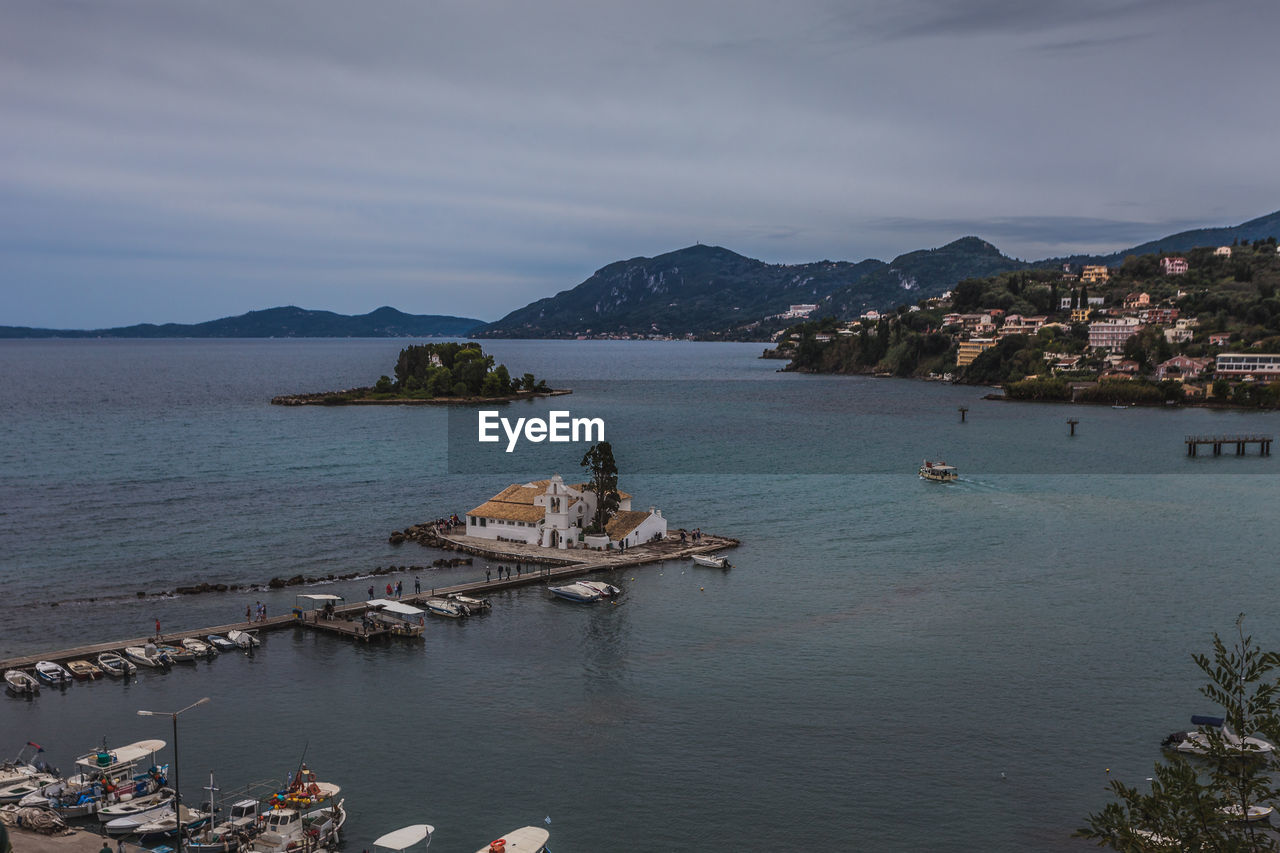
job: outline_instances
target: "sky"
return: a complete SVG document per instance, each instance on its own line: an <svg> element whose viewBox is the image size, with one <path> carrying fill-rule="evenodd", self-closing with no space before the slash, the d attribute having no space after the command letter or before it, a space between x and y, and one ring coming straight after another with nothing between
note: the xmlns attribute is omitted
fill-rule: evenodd
<svg viewBox="0 0 1280 853"><path fill-rule="evenodd" d="M694 0L494 2L490 0L83 0L0 0L0 324L95 329L139 322L197 322L282 304L360 314L380 306L493 320L531 301L573 287L610 262L706 243L774 263L892 257L975 234L1020 259L1113 251L1187 228L1236 224L1280 208L1274 53L1280 3L1161 0Z"/></svg>

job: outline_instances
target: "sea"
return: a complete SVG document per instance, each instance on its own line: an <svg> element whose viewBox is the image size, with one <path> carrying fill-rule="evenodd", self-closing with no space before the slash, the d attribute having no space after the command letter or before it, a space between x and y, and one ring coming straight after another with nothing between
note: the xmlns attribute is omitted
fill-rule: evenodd
<svg viewBox="0 0 1280 853"><path fill-rule="evenodd" d="M1015 403L983 399L990 389L884 378L782 374L758 344L492 340L484 346L516 376L528 371L573 394L494 407L511 420L562 411L601 420L635 507L659 507L672 525L741 539L724 572L674 560L605 575L624 591L616 602L587 607L552 599L538 584L492 594L492 613L465 620L428 619L423 639L366 645L292 629L268 634L254 655L228 654L195 666L45 691L35 700L0 696L0 753L34 742L63 770L95 746L174 736L171 720L137 715L209 701L178 716L181 784L187 801L265 780L281 781L302 762L341 788L349 813L344 850L367 851L376 836L412 822L436 826L432 851L473 851L518 825L546 826L553 851L1073 851L1093 848L1071 834L1108 801L1109 779L1144 786L1165 735L1216 709L1197 691L1204 679L1190 657L1238 626L1266 648L1280 649L1276 602L1279 461L1258 454L1187 457L1186 435L1278 432L1277 413ZM477 407L276 407L273 395L367 385L391 370L404 340L47 340L0 343L0 658L82 644L238 621L259 600L272 615L290 612L298 592L330 592L357 602L390 579L429 588L482 577L485 564L431 569L441 551L387 542L392 530L470 509L509 484L558 474L577 482L586 445L524 442L515 452L477 442ZM355 574L359 578L280 589L172 596L175 587L204 582L249 585L296 576ZM944 459L961 471L956 484L925 483L916 474L923 459ZM420 567L368 579L389 566Z"/></svg>

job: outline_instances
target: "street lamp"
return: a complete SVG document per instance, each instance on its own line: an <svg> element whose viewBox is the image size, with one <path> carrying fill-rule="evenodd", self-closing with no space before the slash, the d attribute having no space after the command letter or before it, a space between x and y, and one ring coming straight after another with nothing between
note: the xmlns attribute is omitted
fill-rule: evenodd
<svg viewBox="0 0 1280 853"><path fill-rule="evenodd" d="M176 849L178 853L183 853L183 835L180 810L181 803L179 769L178 736L178 715L210 701L209 697L205 697L192 704L177 711L169 712L161 712L145 710L138 710L137 715L142 716L170 716L173 722L174 770L174 802L175 828L177 839Z"/></svg>

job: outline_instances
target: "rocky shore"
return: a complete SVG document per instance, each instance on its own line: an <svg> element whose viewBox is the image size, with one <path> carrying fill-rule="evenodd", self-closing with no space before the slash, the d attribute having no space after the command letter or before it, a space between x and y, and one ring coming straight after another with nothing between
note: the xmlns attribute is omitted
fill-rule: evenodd
<svg viewBox="0 0 1280 853"><path fill-rule="evenodd" d="M522 391L508 395L488 397L480 396L423 398L381 393L370 387L277 396L271 399L271 404L285 406L323 405L469 405L503 403L526 399L567 395L573 392L568 389L551 389L544 391Z"/></svg>

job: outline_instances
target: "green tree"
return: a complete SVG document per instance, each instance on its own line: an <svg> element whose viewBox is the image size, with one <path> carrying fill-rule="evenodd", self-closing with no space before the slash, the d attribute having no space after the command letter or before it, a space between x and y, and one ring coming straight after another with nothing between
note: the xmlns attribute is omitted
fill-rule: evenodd
<svg viewBox="0 0 1280 853"><path fill-rule="evenodd" d="M393 384L391 378L385 375L382 375L375 384L374 388L375 392L382 393L389 393L393 391Z"/></svg>
<svg viewBox="0 0 1280 853"><path fill-rule="evenodd" d="M1273 673L1280 667L1280 655L1262 651L1243 630L1243 615L1236 619L1236 639L1230 647L1215 633L1212 656L1197 653L1191 657L1208 680L1199 692L1224 710L1225 727L1202 726L1194 736L1204 747L1204 760L1195 764L1178 752L1156 764L1149 794L1113 779L1109 787L1117 799L1087 818L1088 823L1075 834L1116 850L1278 851L1280 844L1270 832L1255 822L1244 822L1233 818L1280 795L1270 776L1266 760L1254 744L1239 736L1256 734L1273 742L1280 738L1280 688Z"/></svg>
<svg viewBox="0 0 1280 853"><path fill-rule="evenodd" d="M589 532L599 533L604 532L605 526L619 506L620 497L617 491L617 469L610 443L602 441L590 448L581 460L581 466L588 469L590 476L586 489L596 494L596 510L594 519Z"/></svg>

